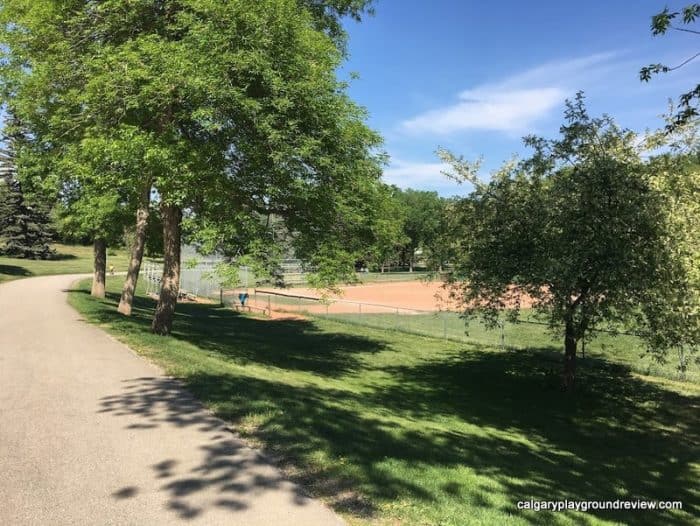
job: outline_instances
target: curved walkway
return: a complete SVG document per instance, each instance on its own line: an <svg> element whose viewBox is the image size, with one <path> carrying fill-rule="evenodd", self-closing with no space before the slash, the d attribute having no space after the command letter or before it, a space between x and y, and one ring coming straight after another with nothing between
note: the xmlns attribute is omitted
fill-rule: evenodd
<svg viewBox="0 0 700 526"><path fill-rule="evenodd" d="M344 523L325 506L306 497L257 453L243 445L220 420L213 417L175 381L94 326L85 323L66 302L66 291L78 276L50 276L13 281L0 286L0 525L108 525L204 524L211 525L338 525Z"/></svg>

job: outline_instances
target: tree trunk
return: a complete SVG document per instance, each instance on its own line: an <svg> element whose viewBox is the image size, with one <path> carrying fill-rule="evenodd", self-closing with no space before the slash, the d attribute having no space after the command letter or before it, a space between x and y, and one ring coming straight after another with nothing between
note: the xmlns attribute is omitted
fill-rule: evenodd
<svg viewBox="0 0 700 526"><path fill-rule="evenodd" d="M94 266L93 279L91 293L92 297L105 298L106 265L106 243L104 239L96 238L94 240Z"/></svg>
<svg viewBox="0 0 700 526"><path fill-rule="evenodd" d="M136 218L136 227L134 245L132 249L131 257L118 308L119 312L127 316L131 315L134 296L143 256L145 245L149 212L151 186L149 182L146 189L142 195L137 209Z"/></svg>
<svg viewBox="0 0 700 526"><path fill-rule="evenodd" d="M162 204L161 209L163 225L164 264L161 289L158 302L152 323L152 332L161 335L169 335L172 329L173 319L179 291L180 275L181 226L182 212L178 206Z"/></svg>
<svg viewBox="0 0 700 526"><path fill-rule="evenodd" d="M562 387L567 391L571 391L575 388L576 357L577 343L574 332L573 321L567 319L565 326L565 345L564 368L562 380Z"/></svg>
<svg viewBox="0 0 700 526"><path fill-rule="evenodd" d="M409 260L409 272L412 273L413 271L413 260L411 257Z"/></svg>

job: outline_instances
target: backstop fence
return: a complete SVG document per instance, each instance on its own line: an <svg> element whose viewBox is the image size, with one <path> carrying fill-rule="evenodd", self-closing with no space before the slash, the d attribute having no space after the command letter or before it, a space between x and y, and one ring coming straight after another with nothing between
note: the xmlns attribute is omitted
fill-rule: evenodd
<svg viewBox="0 0 700 526"><path fill-rule="evenodd" d="M476 342L489 345L518 349L530 347L541 340L546 323L530 320L520 320L516 322L501 321L496 328L488 328L478 319L471 320L468 325L458 312L445 310L435 311L414 309L333 298L320 298L276 291L253 289L248 292L245 307L267 314L273 312L294 314L335 320L341 322L386 330L390 330L460 342ZM225 305L240 309L242 289L221 291L220 300Z"/></svg>
<svg viewBox="0 0 700 526"><path fill-rule="evenodd" d="M202 261L192 265L185 264L181 267L180 276L180 296L204 298L218 300L222 289L222 279L217 273L218 261ZM163 270L162 263L147 260L143 265L142 274L145 280L147 295L159 295ZM250 281L251 283L255 280L249 276L249 270L245 267L241 267L238 272L239 281L245 285Z"/></svg>

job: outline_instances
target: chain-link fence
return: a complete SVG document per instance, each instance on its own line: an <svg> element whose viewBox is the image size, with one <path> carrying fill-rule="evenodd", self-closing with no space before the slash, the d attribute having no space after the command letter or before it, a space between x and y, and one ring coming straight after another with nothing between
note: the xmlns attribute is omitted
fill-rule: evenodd
<svg viewBox="0 0 700 526"><path fill-rule="evenodd" d="M203 261L193 264L184 262L180 274L180 296L203 298L219 301L222 288L222 279L217 273L218 261ZM163 264L155 261L145 261L142 271L145 281L147 295L158 295L160 291L163 268ZM246 287L249 281L253 281L246 267L241 267L238 272L239 281Z"/></svg>
<svg viewBox="0 0 700 526"><path fill-rule="evenodd" d="M488 328L478 319L470 320L467 325L458 312L421 310L332 298L325 299L286 292L255 289L255 277L245 266L238 270L239 288L224 289L216 272L216 262L206 261L191 266L183 265L180 292L182 296L206 298L231 308L248 310L267 315L274 313L293 313L367 327L419 335L451 341L483 345L505 349L530 349L556 345L544 323L526 315L515 323L502 320L496 328ZM681 356L679 360L688 366L683 374L678 373L678 361L671 355L667 364L658 364L645 354L645 347L641 339L633 335L598 331L591 342L581 346L582 355L612 356L615 361L626 364L639 373L700 382L700 364ZM142 271L146 284L147 293L155 295L159 294L163 263L147 260Z"/></svg>
<svg viewBox="0 0 700 526"><path fill-rule="evenodd" d="M325 299L279 292L254 290L249 293L246 303L247 307L267 313L272 312L295 313L309 316L326 318L346 323L387 330L391 330L459 342L476 342L513 348L528 348L536 337L541 339L543 324L531 324L532 337L528 337L528 323L515 324L503 322L495 330L486 328L479 320L473 320L467 326L459 313L448 311L432 311L413 309L339 299ZM240 308L239 290L223 292L224 304Z"/></svg>
<svg viewBox="0 0 700 526"><path fill-rule="evenodd" d="M502 319L495 328L486 327L480 319L472 319L467 324L457 311L430 311L404 308L332 298L326 299L300 295L289 292L266 291L251 289L245 298L238 297L246 291L241 290L223 291L221 295L223 304L241 309L241 299L245 300L245 308L268 315L273 312L298 314L308 317L334 320L344 323L441 339L449 341L468 343L504 349L519 350L558 346L548 329L548 325L527 315L515 322ZM676 361L672 356L667 364L659 364L646 355L644 341L632 334L609 331L596 331L592 340L579 347L580 357L603 357L628 366L638 373L676 379L700 381L700 367L695 363L683 373L679 373Z"/></svg>

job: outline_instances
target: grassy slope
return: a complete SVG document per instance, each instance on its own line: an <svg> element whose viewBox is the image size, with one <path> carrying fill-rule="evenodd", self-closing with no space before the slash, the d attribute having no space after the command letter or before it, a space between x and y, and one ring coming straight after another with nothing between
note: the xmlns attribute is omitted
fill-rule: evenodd
<svg viewBox="0 0 700 526"><path fill-rule="evenodd" d="M174 338L155 337L148 331L153 302L139 297L133 318L123 318L114 313L119 280L110 280L107 300L93 301L86 292L87 283L71 295L71 302L82 314L186 382L193 393L222 417L235 423L242 436L284 459L288 472L353 522L391 524L583 524L621 521L633 524L691 524L700 511L698 450L700 386L632 375L627 367L592 358L583 365L578 393L566 397L556 389L560 355L547 348L507 351L343 324L328 320L271 322L238 315L228 310L206 305L179 305ZM684 512L523 513L515 508L518 499L575 499L649 498L683 500ZM148 415L148 405L178 398L169 395L172 383L156 379L137 379L126 394L115 394L109 409ZM184 425L189 425L174 401L167 409Z"/></svg>
<svg viewBox="0 0 700 526"><path fill-rule="evenodd" d="M32 260L4 257L0 256L0 282L25 277L58 274L89 273L93 268L93 250L91 246L65 245L57 244L53 246L57 253L57 258L49 260ZM108 249L107 267L114 264L115 272L126 271L128 266L128 258L123 248L115 251Z"/></svg>
<svg viewBox="0 0 700 526"><path fill-rule="evenodd" d="M432 314L396 316L395 314L331 314L327 317L340 321L384 329L396 329L406 332L469 343L473 343L500 347L501 343L499 330L488 330L477 320L471 320L465 333L465 321L456 313L446 312ZM594 358L605 359L628 366L634 371L646 375L659 376L670 379L679 379L677 355L670 354L666 363L662 364L655 361L652 356L645 352L645 344L641 339L630 335L615 335L599 332L591 342L586 343L586 356ZM522 350L534 347L548 347L557 344L543 325L528 323L513 324L506 322L503 334L503 343L505 347ZM700 384L700 363L690 362L684 378ZM523 320L531 319L526 310L523 314Z"/></svg>

